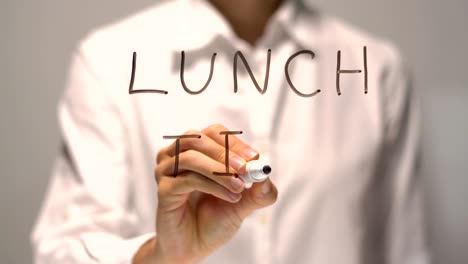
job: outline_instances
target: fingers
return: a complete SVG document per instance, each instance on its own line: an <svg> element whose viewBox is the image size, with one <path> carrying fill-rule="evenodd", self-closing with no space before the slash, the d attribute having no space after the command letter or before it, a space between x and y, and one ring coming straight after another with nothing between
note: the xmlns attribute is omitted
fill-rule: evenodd
<svg viewBox="0 0 468 264"><path fill-rule="evenodd" d="M244 173L246 161L253 159L258 158L258 153L234 135L228 135L229 139L228 149L225 144L226 136L219 133L228 130L223 125L215 124L206 128L201 132L193 130L184 133L183 138L177 140L167 147L163 149L158 153L157 161L158 167L162 166L162 161L171 160L179 153L179 157L190 156L186 160L191 163L187 164L176 158L172 164L178 164L176 169L173 165L164 167L163 173L157 174L157 182L159 175L175 175L184 170L192 170L207 176L227 187L228 184L239 184L239 182L234 180L225 180L226 176L220 175L213 175L213 172L222 173L235 173L240 174ZM199 163L193 164L190 159L196 157L195 153L184 153L190 151L197 151L218 162L224 164L223 168L208 171L204 162L209 160L199 158ZM228 164L224 163L227 157L229 159ZM220 167L213 164L210 167ZM237 191L237 189L230 189L233 191ZM171 168L172 172L166 169ZM215 178L212 176L218 176Z"/></svg>
<svg viewBox="0 0 468 264"><path fill-rule="evenodd" d="M229 145L229 150L235 153L240 156L247 161L258 158L259 153L252 148L247 144L234 135L228 135ZM202 132L212 139L218 144L224 147L225 145L225 135L221 135L220 132L224 131L228 131L230 130L220 124L213 124L202 130Z"/></svg>
<svg viewBox="0 0 468 264"><path fill-rule="evenodd" d="M189 150L194 150L200 152L213 159L225 165L226 150L224 146L219 144L211 138L203 133L203 132L192 130L185 133L184 132L184 136L193 135L199 135L199 138L186 138L180 139L179 144L179 153ZM232 151L228 151L229 163L231 167L230 171L237 171L241 169L245 164L245 159L241 157ZM176 155L176 142L173 142L172 144L165 148L161 150L161 155L158 155L158 164L164 158L169 158ZM220 171L226 171L225 167L224 169Z"/></svg>
<svg viewBox="0 0 468 264"><path fill-rule="evenodd" d="M195 191L210 194L218 198L231 203L239 202L243 194L231 192L212 180L198 173L189 171L182 173L177 177L163 177L158 185L158 199L160 203L160 208L162 208L169 211L178 207L179 205L177 201L181 203L185 202L184 198L180 199L181 196L187 195Z"/></svg>
<svg viewBox="0 0 468 264"><path fill-rule="evenodd" d="M230 176L221 176L215 174L226 172L225 160L227 151L229 161L228 172L244 173L246 161L258 158L259 154L252 148L234 135L228 135L228 145L226 149L226 136L220 132L229 130L221 124L214 124L201 131L189 131L185 133L183 138L176 141L158 153L156 171L155 175L163 195L172 192L176 196L194 191L198 191L211 194L221 199L232 202L245 188L244 182L238 178ZM236 212L244 218L254 210L272 204L276 200L277 190L268 179L266 182L254 184L252 188L246 191L235 207ZM174 177L174 169L177 169L177 177ZM162 181L165 185L161 187Z"/></svg>
<svg viewBox="0 0 468 264"><path fill-rule="evenodd" d="M188 150L179 154L179 163L178 167L179 173L181 172L192 171L197 173L203 175L234 193L239 193L243 191L245 187L244 183L241 179L231 176L222 176L214 175L214 172L221 172L225 171L225 165L207 156L200 152L193 150ZM156 168L156 174L159 179L164 176L172 178L176 178L183 177L179 175L176 177L172 176L175 165L175 157L171 157L163 160Z"/></svg>
<svg viewBox="0 0 468 264"><path fill-rule="evenodd" d="M254 211L258 209L266 207L276 202L278 196L278 192L276 186L268 179L263 182L254 183L250 189L246 189L242 194L243 196L241 200L237 203L233 205L234 212L240 219L244 219Z"/></svg>

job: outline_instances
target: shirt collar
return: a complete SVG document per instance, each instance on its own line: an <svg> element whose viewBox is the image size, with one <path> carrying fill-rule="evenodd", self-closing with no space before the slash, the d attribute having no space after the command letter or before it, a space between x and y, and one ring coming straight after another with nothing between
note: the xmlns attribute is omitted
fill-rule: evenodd
<svg viewBox="0 0 468 264"><path fill-rule="evenodd" d="M311 8L302 0L285 0L280 8L273 17L271 23L278 23L293 41L302 48L314 50L318 44L318 31L320 22L319 18L319 14L315 9Z"/></svg>
<svg viewBox="0 0 468 264"><path fill-rule="evenodd" d="M207 0L181 0L186 2L185 16L180 21L179 27L177 31L178 35L178 40L173 47L179 50L197 50L215 46L215 42L221 39L231 43L235 42L240 43L242 42L235 34L228 22L217 9L210 4ZM285 0L270 20L264 34L274 34L283 31L288 38L301 48L313 50L317 41L318 15L316 11L310 8L301 0ZM191 42L186 42L188 38Z"/></svg>

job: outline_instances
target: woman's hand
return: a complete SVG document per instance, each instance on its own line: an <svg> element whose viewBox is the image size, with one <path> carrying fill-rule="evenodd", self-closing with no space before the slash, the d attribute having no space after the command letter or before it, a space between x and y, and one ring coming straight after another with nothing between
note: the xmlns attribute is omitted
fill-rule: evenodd
<svg viewBox="0 0 468 264"><path fill-rule="evenodd" d="M225 172L225 135L220 135L220 131L229 131L224 126L217 124L208 127L201 131L188 131L187 135L200 135L200 138L185 138L180 140L179 144L180 150L177 177L174 177L176 146L175 142L158 153L155 176L158 183L158 202L156 228L156 238L148 245L146 250L155 258L165 263L196 263L212 253L232 238L240 227L243 220L255 210L273 204L277 197L277 189L269 179L263 182L254 184L251 189L245 189L243 181L233 176L216 176L212 172ZM241 175L245 170L245 163L250 160L257 159L259 154L235 136L229 135L229 159L230 171Z"/></svg>

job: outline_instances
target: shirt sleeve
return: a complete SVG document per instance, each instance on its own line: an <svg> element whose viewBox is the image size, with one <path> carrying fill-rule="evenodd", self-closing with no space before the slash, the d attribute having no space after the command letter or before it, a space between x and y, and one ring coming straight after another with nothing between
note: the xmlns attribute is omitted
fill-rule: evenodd
<svg viewBox="0 0 468 264"><path fill-rule="evenodd" d="M384 94L383 102L384 140L380 161L377 166L374 185L376 196L383 199L375 199L382 202L369 201L380 208L373 210L379 214L373 215L373 219L384 219L377 223L383 230L375 229L374 236L383 246L381 251L386 264L418 264L429 263L429 257L427 249L425 233L422 187L422 179L420 173L420 131L419 108L411 82L408 71L403 64L397 51L393 49L385 70L382 75Z"/></svg>
<svg viewBox="0 0 468 264"><path fill-rule="evenodd" d="M138 229L138 218L129 202L131 179L129 175L127 147L125 140L125 126L117 108L103 86L98 74L94 71L83 52L79 49L73 56L66 90L59 104L59 120L63 142L61 150L56 160L48 191L32 236L35 264L71 263L129 263L139 246L155 234L139 234Z"/></svg>

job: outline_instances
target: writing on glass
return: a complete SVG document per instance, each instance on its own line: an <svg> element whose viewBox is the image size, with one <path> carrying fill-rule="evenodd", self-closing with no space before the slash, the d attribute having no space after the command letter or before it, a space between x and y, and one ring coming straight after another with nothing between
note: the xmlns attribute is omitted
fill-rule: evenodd
<svg viewBox="0 0 468 264"><path fill-rule="evenodd" d="M238 89L237 72L238 66L238 59L241 59L253 83L260 94L263 94L267 91L268 85L271 57L271 49L269 49L267 53L267 57L265 79L263 83L265 87L260 87L245 57L241 51L237 51L234 56L233 69L234 89L234 93L237 93ZM340 74L358 74L364 72L364 93L368 94L368 77L367 54L367 47L363 46L363 70L357 69L341 69L341 50L337 51L336 89L338 95L341 95L340 82ZM197 91L191 90L187 85L184 78L185 60L185 52L181 50L180 82L183 88L188 94L195 95L203 93L208 87L212 79L214 71L214 67L217 53L212 54L208 79L203 87ZM311 97L316 95L322 91L320 89L308 94L301 93L294 85L289 74L289 65L298 55L310 55L311 59L315 59L315 53L310 50L301 50L291 55L285 63L284 73L289 87L298 95L302 97ZM129 94L146 93L155 93L167 95L169 92L165 90L151 89L145 89L135 90L134 85L136 76L137 60L137 52L133 52L131 77L129 87Z"/></svg>
<svg viewBox="0 0 468 264"><path fill-rule="evenodd" d="M239 59L242 61L254 85L260 94L265 94L267 90L269 77L271 58L271 49L267 50L266 72L262 88L258 83L245 57L240 50L234 54L233 63L233 69L234 93L238 93L238 87L237 72ZM359 69L341 69L341 50L337 50L336 85L336 90L338 97L342 94L340 86L340 78L341 74L364 74L364 93L368 94L368 76L367 53L367 47L363 45L363 70ZM286 62L284 68L284 72L286 80L291 90L297 95L301 97L313 97L320 93L320 88L310 93L303 93L294 85L289 73L289 67L291 62L297 57L301 55L309 55L311 59L315 59L315 53L310 50L300 50L289 57ZM203 87L198 90L193 90L187 86L184 76L185 68L185 52L181 50L180 82L185 92L191 95L195 95L203 93L208 87L213 77L215 64L217 53L213 53L211 59L209 76ZM128 91L130 95L144 93L153 93L157 94L168 95L169 91L154 89L142 89L134 90L137 66L137 52L133 52L132 61L131 77ZM180 147L180 140L196 140L201 138L202 135L194 134L188 135L177 135L163 136L163 139L175 139L175 160L173 176L176 177L178 174L178 170ZM211 172L217 176L239 176L235 173L230 172L228 161L229 159L229 135L235 135L242 134L242 131L221 131L219 135L224 135L225 139L225 172Z"/></svg>

